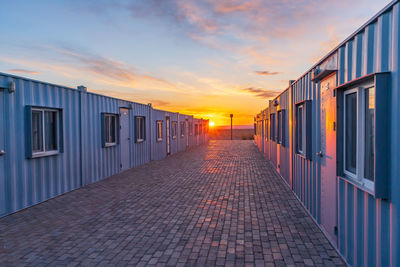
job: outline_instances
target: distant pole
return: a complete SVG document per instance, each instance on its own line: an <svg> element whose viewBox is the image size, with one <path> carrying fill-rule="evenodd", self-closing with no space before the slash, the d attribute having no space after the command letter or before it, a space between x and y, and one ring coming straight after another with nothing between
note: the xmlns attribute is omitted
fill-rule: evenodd
<svg viewBox="0 0 400 267"><path fill-rule="evenodd" d="M230 114L231 122L231 140L233 140L233 127L232 124L233 126L232 122L233 118L233 114Z"/></svg>

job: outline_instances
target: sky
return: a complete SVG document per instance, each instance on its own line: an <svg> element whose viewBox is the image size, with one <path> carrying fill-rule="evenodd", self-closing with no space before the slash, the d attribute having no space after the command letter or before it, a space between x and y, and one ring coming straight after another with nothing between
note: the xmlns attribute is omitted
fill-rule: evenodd
<svg viewBox="0 0 400 267"><path fill-rule="evenodd" d="M248 1L228 0L43 0L1 0L0 5L0 72L3 72L76 88L79 84L86 86L89 91L141 103L152 103L155 108L190 114L213 121L218 125L230 124L229 114L234 114L234 125L251 125L255 114L266 107L268 101L288 87L288 81L296 79L321 58L386 5L390 1L366 0L254 0Z"/></svg>

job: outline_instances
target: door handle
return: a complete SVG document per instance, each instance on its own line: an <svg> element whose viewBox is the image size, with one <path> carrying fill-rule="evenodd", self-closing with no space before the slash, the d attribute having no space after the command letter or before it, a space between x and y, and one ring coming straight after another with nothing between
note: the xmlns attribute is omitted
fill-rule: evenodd
<svg viewBox="0 0 400 267"><path fill-rule="evenodd" d="M5 150L0 150L0 156L2 156L6 154Z"/></svg>

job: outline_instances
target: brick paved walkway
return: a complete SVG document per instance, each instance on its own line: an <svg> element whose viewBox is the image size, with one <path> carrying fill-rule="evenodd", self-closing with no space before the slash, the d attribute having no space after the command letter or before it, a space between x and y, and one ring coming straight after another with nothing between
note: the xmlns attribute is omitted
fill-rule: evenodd
<svg viewBox="0 0 400 267"><path fill-rule="evenodd" d="M194 265L203 266L222 265L231 266L338 265L343 264L340 258L291 192L269 166L251 141L211 141L208 145L195 148L187 152L174 155L162 161L153 162L59 197L10 216L0 219L0 266L21 264L37 266L44 265L128 265L139 266L148 265L189 266Z"/></svg>

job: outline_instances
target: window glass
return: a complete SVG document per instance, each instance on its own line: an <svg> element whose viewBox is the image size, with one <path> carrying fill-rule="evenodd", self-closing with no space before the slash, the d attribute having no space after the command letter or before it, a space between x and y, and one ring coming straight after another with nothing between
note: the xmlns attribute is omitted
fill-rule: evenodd
<svg viewBox="0 0 400 267"><path fill-rule="evenodd" d="M275 131L275 114L271 114L270 117L270 136L271 140L275 141L276 140Z"/></svg>
<svg viewBox="0 0 400 267"><path fill-rule="evenodd" d="M345 95L345 169L351 173L356 174L357 164L357 92L353 92L355 93L350 93Z"/></svg>
<svg viewBox="0 0 400 267"><path fill-rule="evenodd" d="M158 141L162 140L162 121L157 121L157 139Z"/></svg>
<svg viewBox="0 0 400 267"><path fill-rule="evenodd" d="M177 122L173 121L172 124L172 138L175 139L177 135Z"/></svg>
<svg viewBox="0 0 400 267"><path fill-rule="evenodd" d="M195 136L199 135L198 134L198 124L195 124Z"/></svg>
<svg viewBox="0 0 400 267"><path fill-rule="evenodd" d="M364 147L365 152L364 157L364 178L371 181L374 181L374 139L375 125L374 121L375 115L375 88L373 87L365 90L365 120Z"/></svg>
<svg viewBox="0 0 400 267"><path fill-rule="evenodd" d="M32 126L31 130L32 152L33 154L37 154L50 151L53 152L58 150L58 119L59 111L55 110L35 108L31 112L31 120Z"/></svg>
<svg viewBox="0 0 400 267"><path fill-rule="evenodd" d="M43 150L43 142L42 144L43 138L43 123L42 125L43 120L42 116L42 112L34 110L33 112L32 110L32 153L44 151Z"/></svg>
<svg viewBox="0 0 400 267"><path fill-rule="evenodd" d="M297 109L297 124L296 122L297 130L297 151L301 153L303 152L303 107L301 104Z"/></svg>
<svg viewBox="0 0 400 267"><path fill-rule="evenodd" d="M278 143L281 143L282 139L281 131L282 127L282 112L280 111L278 111L278 123L277 127Z"/></svg>
<svg viewBox="0 0 400 267"><path fill-rule="evenodd" d="M182 138L185 134L185 124L186 123L182 122L180 124L180 134Z"/></svg>
<svg viewBox="0 0 400 267"><path fill-rule="evenodd" d="M45 111L45 130L46 134L45 141L46 142L45 149L46 151L57 150L57 112L53 111Z"/></svg>
<svg viewBox="0 0 400 267"><path fill-rule="evenodd" d="M112 145L116 143L117 129L117 119L116 115L110 114L106 114L104 118L105 122L105 143L108 145Z"/></svg>

